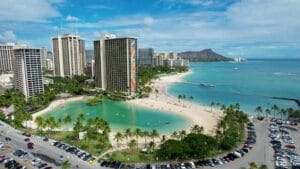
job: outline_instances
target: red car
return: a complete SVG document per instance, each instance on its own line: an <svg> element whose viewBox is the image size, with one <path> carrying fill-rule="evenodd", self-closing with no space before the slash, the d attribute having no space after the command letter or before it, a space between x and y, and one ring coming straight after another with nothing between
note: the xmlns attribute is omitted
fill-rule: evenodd
<svg viewBox="0 0 300 169"><path fill-rule="evenodd" d="M286 145L285 147L291 149L295 149L296 148L295 145L294 145L288 144L290 145Z"/></svg>
<svg viewBox="0 0 300 169"><path fill-rule="evenodd" d="M34 147L34 143L30 142L28 143L27 144L27 148L29 149L33 149Z"/></svg>

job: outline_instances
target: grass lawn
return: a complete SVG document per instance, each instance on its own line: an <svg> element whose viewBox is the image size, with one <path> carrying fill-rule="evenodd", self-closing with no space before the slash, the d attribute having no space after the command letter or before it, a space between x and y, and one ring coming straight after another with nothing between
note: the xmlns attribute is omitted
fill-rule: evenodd
<svg viewBox="0 0 300 169"><path fill-rule="evenodd" d="M49 132L45 132L41 133L36 130L28 129L22 129L26 132L36 135L42 136L67 143L71 145L73 145L82 149L94 155L98 155L111 148L108 138L106 138L99 136L97 138L93 139L84 139L79 141L75 141L73 138L73 133L70 131L63 131Z"/></svg>
<svg viewBox="0 0 300 169"><path fill-rule="evenodd" d="M146 162L151 162L155 161L155 158L153 154L144 153L142 152L138 149L134 149L132 152L131 150L123 151L113 152L111 156L110 157L111 160L124 162L129 163Z"/></svg>

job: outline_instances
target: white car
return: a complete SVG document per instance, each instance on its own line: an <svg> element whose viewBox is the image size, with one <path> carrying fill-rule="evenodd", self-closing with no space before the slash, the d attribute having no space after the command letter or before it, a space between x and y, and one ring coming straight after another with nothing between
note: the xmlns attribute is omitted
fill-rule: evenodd
<svg viewBox="0 0 300 169"><path fill-rule="evenodd" d="M35 166L41 163L41 160L37 158L35 160L34 158L31 162L32 165Z"/></svg>
<svg viewBox="0 0 300 169"><path fill-rule="evenodd" d="M235 151L236 152L233 152L235 156L237 156L239 158L243 157L242 156L239 152Z"/></svg>
<svg viewBox="0 0 300 169"><path fill-rule="evenodd" d="M197 168L196 167L194 163L195 162L189 162L191 165L193 169Z"/></svg>
<svg viewBox="0 0 300 169"><path fill-rule="evenodd" d="M183 164L185 163L181 163L180 169L181 168L182 169L186 169L185 165Z"/></svg>

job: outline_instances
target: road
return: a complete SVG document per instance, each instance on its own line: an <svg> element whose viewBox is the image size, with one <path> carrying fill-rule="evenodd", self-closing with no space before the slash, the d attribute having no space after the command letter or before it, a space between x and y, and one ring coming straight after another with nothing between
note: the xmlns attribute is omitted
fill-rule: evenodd
<svg viewBox="0 0 300 169"><path fill-rule="evenodd" d="M96 169L101 167L98 163L90 164L80 159L76 156L66 152L56 147L51 145L51 140L48 141L50 142L44 142L42 137L31 137L30 139L35 145L33 150L31 150L27 149L27 144L28 143L23 140L27 137L22 135L23 132L17 130L5 124L1 123L0 127L0 131L2 136L0 136L0 142L7 143L11 147L6 154L7 153L11 154L14 150L19 149L23 150L27 152L42 154L43 155L49 159L50 159L56 162L50 162L44 160L54 168L60 168L59 164L61 163L60 159L59 158L61 155L64 156L64 160L68 160L72 164L72 168L77 169L79 169L74 166L78 165L80 169L87 169L91 168ZM5 141L5 137L10 137L12 141ZM1 153L6 153L4 152L0 151ZM15 158L17 157L12 156Z"/></svg>

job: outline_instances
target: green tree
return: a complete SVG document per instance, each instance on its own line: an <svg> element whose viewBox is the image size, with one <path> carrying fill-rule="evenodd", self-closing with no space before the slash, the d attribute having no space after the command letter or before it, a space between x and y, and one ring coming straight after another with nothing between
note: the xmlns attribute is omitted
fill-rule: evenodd
<svg viewBox="0 0 300 169"><path fill-rule="evenodd" d="M132 155L133 153L134 148L137 146L137 143L135 139L132 139L128 144L129 149L130 148Z"/></svg>
<svg viewBox="0 0 300 169"><path fill-rule="evenodd" d="M179 138L179 135L177 131L174 131L171 135L172 138L177 139Z"/></svg>
<svg viewBox="0 0 300 169"><path fill-rule="evenodd" d="M61 169L70 169L71 167L71 163L67 160L65 161L61 164Z"/></svg>
<svg viewBox="0 0 300 169"><path fill-rule="evenodd" d="M45 125L45 119L43 117L39 116L35 119L35 122L39 131L42 131L44 129Z"/></svg>
<svg viewBox="0 0 300 169"><path fill-rule="evenodd" d="M187 133L186 132L185 130L181 130L179 133L179 136L181 140L185 137Z"/></svg>
<svg viewBox="0 0 300 169"><path fill-rule="evenodd" d="M123 137L123 135L119 132L118 132L115 134L114 141L115 139L119 148L119 142L122 141Z"/></svg>
<svg viewBox="0 0 300 169"><path fill-rule="evenodd" d="M70 124L72 121L72 119L70 115L68 115L64 117L63 122L67 124Z"/></svg>
<svg viewBox="0 0 300 169"><path fill-rule="evenodd" d="M149 145L150 152L153 152L156 145L155 142L151 141L150 140Z"/></svg>
<svg viewBox="0 0 300 169"><path fill-rule="evenodd" d="M154 139L159 137L159 134L156 129L153 129L150 135L150 138L151 136L153 143L154 141Z"/></svg>
<svg viewBox="0 0 300 169"><path fill-rule="evenodd" d="M261 111L263 111L261 106L257 106L255 109L255 113L256 112L258 117L261 115L259 114L263 112Z"/></svg>
<svg viewBox="0 0 300 169"><path fill-rule="evenodd" d="M267 108L266 110L265 108L265 115L267 119L271 113L271 110Z"/></svg>
<svg viewBox="0 0 300 169"><path fill-rule="evenodd" d="M204 130L203 126L200 127L200 126L196 124L197 125L192 126L191 131L191 133L197 134L201 134Z"/></svg>
<svg viewBox="0 0 300 169"><path fill-rule="evenodd" d="M157 94L159 93L158 89L155 89L155 94L157 99Z"/></svg>
<svg viewBox="0 0 300 169"><path fill-rule="evenodd" d="M130 128L127 128L125 131L124 137L128 140L129 139L132 137L132 132Z"/></svg>
<svg viewBox="0 0 300 169"><path fill-rule="evenodd" d="M134 133L133 133L136 138L137 143L139 138L142 134L142 132L140 128L136 128L134 131Z"/></svg>
<svg viewBox="0 0 300 169"><path fill-rule="evenodd" d="M178 100L179 104L181 99L182 99L182 95L178 95Z"/></svg>
<svg viewBox="0 0 300 169"><path fill-rule="evenodd" d="M271 107L271 110L273 111L273 115L274 119L276 116L276 112L280 111L279 110L279 107L275 104L274 103Z"/></svg>
<svg viewBox="0 0 300 169"><path fill-rule="evenodd" d="M215 105L215 102L212 101L210 104L211 110L211 112L212 114L212 110Z"/></svg>

